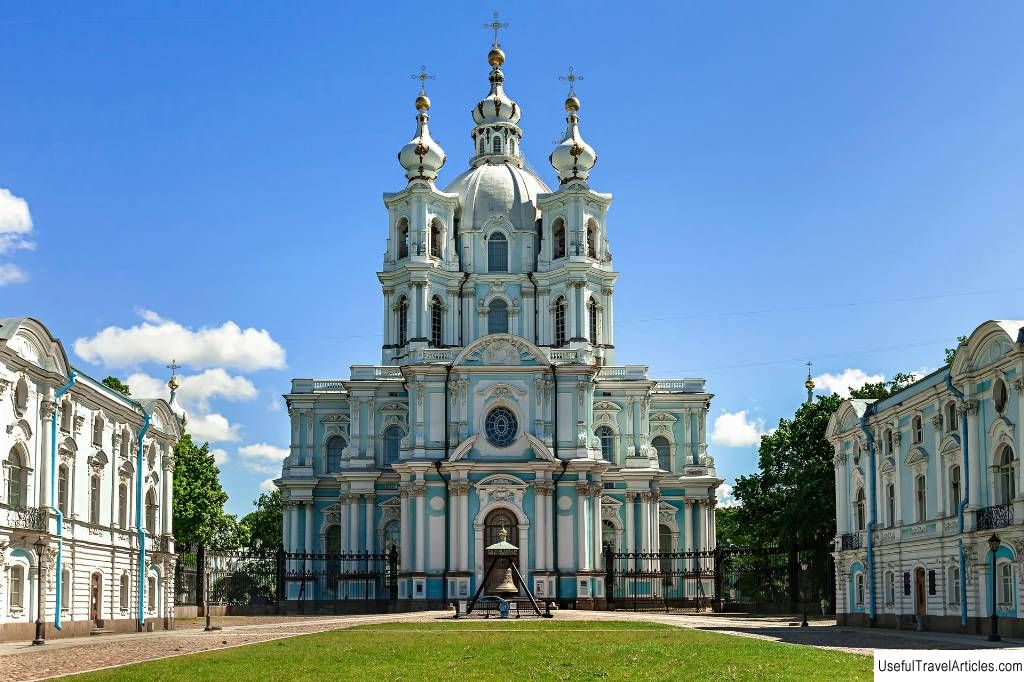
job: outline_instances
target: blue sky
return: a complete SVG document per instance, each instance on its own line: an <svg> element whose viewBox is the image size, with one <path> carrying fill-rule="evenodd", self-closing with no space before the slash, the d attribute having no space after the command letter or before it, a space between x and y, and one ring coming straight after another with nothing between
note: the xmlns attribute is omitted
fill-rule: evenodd
<svg viewBox="0 0 1024 682"><path fill-rule="evenodd" d="M574 4L521 2L504 8L507 92L523 107L524 152L549 182L548 154L563 126L564 71L572 64L580 75L582 133L601 155L590 184L615 195L608 232L620 276L616 302L618 362L649 364L654 377L704 376L715 395L708 427L720 474L731 480L756 468L755 438L803 400L804 360L815 360L815 374L881 375L940 366L943 348L989 318L1024 318L1024 286L1020 281L1024 172L1024 6L1011 2L761 3ZM350 364L379 361L381 303L374 273L381 263L387 225L380 193L405 186L394 154L413 135L417 83L409 78L424 63L431 73L432 132L448 153L442 186L468 165L471 106L486 92L489 5L313 3L0 3L0 283L0 315L35 315L64 340L75 362L94 375L133 376L140 389L166 380L168 354L184 359L194 424L215 439L233 512L245 512L289 439L281 398L291 377L342 377Z"/></svg>

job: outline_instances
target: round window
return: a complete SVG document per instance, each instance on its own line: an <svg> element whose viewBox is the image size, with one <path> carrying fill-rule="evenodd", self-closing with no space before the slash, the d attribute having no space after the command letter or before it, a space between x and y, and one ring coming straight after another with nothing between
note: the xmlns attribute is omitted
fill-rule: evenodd
<svg viewBox="0 0 1024 682"><path fill-rule="evenodd" d="M510 409L503 407L497 407L487 414L484 425L486 438L491 444L497 447L504 447L509 445L515 440L518 430L518 423L515 415Z"/></svg>
<svg viewBox="0 0 1024 682"><path fill-rule="evenodd" d="M1002 379L998 379L995 384L993 391L993 395L994 405L998 413L1002 414L1006 408L1008 399L1008 393L1006 385Z"/></svg>

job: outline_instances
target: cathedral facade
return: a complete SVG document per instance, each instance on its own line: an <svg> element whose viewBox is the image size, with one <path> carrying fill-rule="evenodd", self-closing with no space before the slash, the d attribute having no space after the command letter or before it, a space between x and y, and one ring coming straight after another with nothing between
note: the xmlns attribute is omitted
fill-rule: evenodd
<svg viewBox="0 0 1024 682"><path fill-rule="evenodd" d="M520 106L504 92L503 52L496 41L489 55L489 93L472 107L472 153L468 168L440 190L436 183L447 156L428 131L430 100L424 90L416 100L416 134L397 154L408 183L401 191L385 194L387 245L380 280L383 305L383 345L380 365L353 365L349 379L295 379L287 397L292 443L277 484L283 493L285 550L312 553L382 553L396 547L399 555L398 598L434 602L469 598L483 581L489 564L483 549L497 540L503 527L518 550L517 566L536 597L593 607L604 597L603 547L620 552L684 551L714 548L716 489L721 482L706 451L706 417L711 398L702 379L653 380L644 365L616 365L613 302L616 282L607 217L612 195L593 190L588 181L598 156L579 131L580 100L569 90L565 135L549 157L557 176L553 189L524 163Z"/></svg>

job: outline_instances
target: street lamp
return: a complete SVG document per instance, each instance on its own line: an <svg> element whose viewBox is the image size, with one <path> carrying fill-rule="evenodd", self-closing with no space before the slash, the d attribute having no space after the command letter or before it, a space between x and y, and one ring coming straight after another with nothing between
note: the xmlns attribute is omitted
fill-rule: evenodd
<svg viewBox="0 0 1024 682"><path fill-rule="evenodd" d="M996 553L1001 545L1001 540L994 532L987 542L992 554L991 591L991 626L987 641L1001 641L998 629L998 617L996 611L997 598L996 579Z"/></svg>
<svg viewBox="0 0 1024 682"><path fill-rule="evenodd" d="M46 643L45 636L45 622L44 618L45 606L44 581L44 569L43 565L45 552L49 544L40 536L34 544L37 554L37 609L35 638L32 642L33 645L42 645Z"/></svg>
<svg viewBox="0 0 1024 682"><path fill-rule="evenodd" d="M809 625L807 618L807 613L806 602L803 605L801 627L808 627ZM800 562L800 567L805 574L809 565L807 561ZM798 596L803 596L800 595L799 584L798 587Z"/></svg>

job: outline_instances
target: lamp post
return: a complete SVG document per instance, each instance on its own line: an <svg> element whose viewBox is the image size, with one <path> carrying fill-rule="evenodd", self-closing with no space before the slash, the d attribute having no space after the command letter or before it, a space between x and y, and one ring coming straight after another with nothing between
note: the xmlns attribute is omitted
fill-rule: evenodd
<svg viewBox="0 0 1024 682"><path fill-rule="evenodd" d="M996 554L1001 544L1001 540L994 532L987 542L992 554L991 589L991 626L987 641L1002 641L998 629L998 617L996 611L997 598L996 577Z"/></svg>
<svg viewBox="0 0 1024 682"><path fill-rule="evenodd" d="M44 581L44 570L43 561L48 544L41 535L34 544L37 554L37 597L36 620L35 638L32 642L33 645L42 645L46 643L45 636L45 622L44 618L45 606Z"/></svg>
<svg viewBox="0 0 1024 682"><path fill-rule="evenodd" d="M808 627L809 625L807 618L807 611L806 604L804 602L802 612L802 618L801 627ZM800 563L800 567L803 573L806 573L808 566L808 562L802 561ZM800 595L799 584L798 587L798 596L803 596Z"/></svg>

